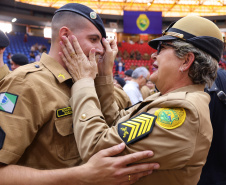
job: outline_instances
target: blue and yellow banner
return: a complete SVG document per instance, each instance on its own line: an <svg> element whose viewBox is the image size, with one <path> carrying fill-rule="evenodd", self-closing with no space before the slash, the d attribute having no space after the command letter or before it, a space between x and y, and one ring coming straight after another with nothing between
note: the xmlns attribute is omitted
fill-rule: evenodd
<svg viewBox="0 0 226 185"><path fill-rule="evenodd" d="M148 34L161 34L162 32L162 12L158 12L134 11L124 11L123 21L124 23L124 33L135 34L147 33Z"/></svg>

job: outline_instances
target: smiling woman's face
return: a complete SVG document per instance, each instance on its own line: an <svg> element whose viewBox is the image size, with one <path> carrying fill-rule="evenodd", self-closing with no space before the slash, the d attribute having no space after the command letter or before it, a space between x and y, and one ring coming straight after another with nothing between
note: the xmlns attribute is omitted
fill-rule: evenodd
<svg viewBox="0 0 226 185"><path fill-rule="evenodd" d="M180 75L180 71L179 69L181 65L182 65L184 60L183 59L179 59L175 54L175 52L173 48L172 47L164 46L163 46L159 54L156 52L152 54L152 58L155 62L153 63L153 67L155 68L153 73L151 74L150 79L156 86L159 90L161 92L165 92L172 88L172 87L176 86Z"/></svg>

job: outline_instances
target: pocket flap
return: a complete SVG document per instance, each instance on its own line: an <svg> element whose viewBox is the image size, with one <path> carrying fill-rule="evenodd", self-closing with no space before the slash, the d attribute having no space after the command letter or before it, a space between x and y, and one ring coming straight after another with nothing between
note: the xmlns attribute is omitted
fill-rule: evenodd
<svg viewBox="0 0 226 185"><path fill-rule="evenodd" d="M72 116L67 117L62 119L62 118L57 119L55 122L56 129L59 134L63 136L65 136L69 135L73 133L73 125Z"/></svg>

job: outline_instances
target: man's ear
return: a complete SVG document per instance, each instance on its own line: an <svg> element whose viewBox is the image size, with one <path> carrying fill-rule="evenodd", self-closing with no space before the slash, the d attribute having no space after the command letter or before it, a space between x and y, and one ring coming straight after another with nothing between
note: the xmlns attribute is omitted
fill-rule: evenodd
<svg viewBox="0 0 226 185"><path fill-rule="evenodd" d="M59 36L61 40L62 36L64 36L69 37L69 36L71 33L70 29L68 27L65 26L61 27L59 31Z"/></svg>
<svg viewBox="0 0 226 185"><path fill-rule="evenodd" d="M181 65L180 70L184 71L188 70L194 61L195 60L195 56L194 53L191 52L186 55L184 63Z"/></svg>
<svg viewBox="0 0 226 185"><path fill-rule="evenodd" d="M6 48L0 48L0 54L4 54L2 53L4 52Z"/></svg>

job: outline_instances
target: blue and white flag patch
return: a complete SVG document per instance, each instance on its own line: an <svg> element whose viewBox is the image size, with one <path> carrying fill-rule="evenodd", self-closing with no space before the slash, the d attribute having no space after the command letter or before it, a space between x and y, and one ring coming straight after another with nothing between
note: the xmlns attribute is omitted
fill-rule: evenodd
<svg viewBox="0 0 226 185"><path fill-rule="evenodd" d="M5 112L10 113L12 114L14 110L17 100L18 96L10 93L4 92L6 93L0 93L0 111L4 111Z"/></svg>

